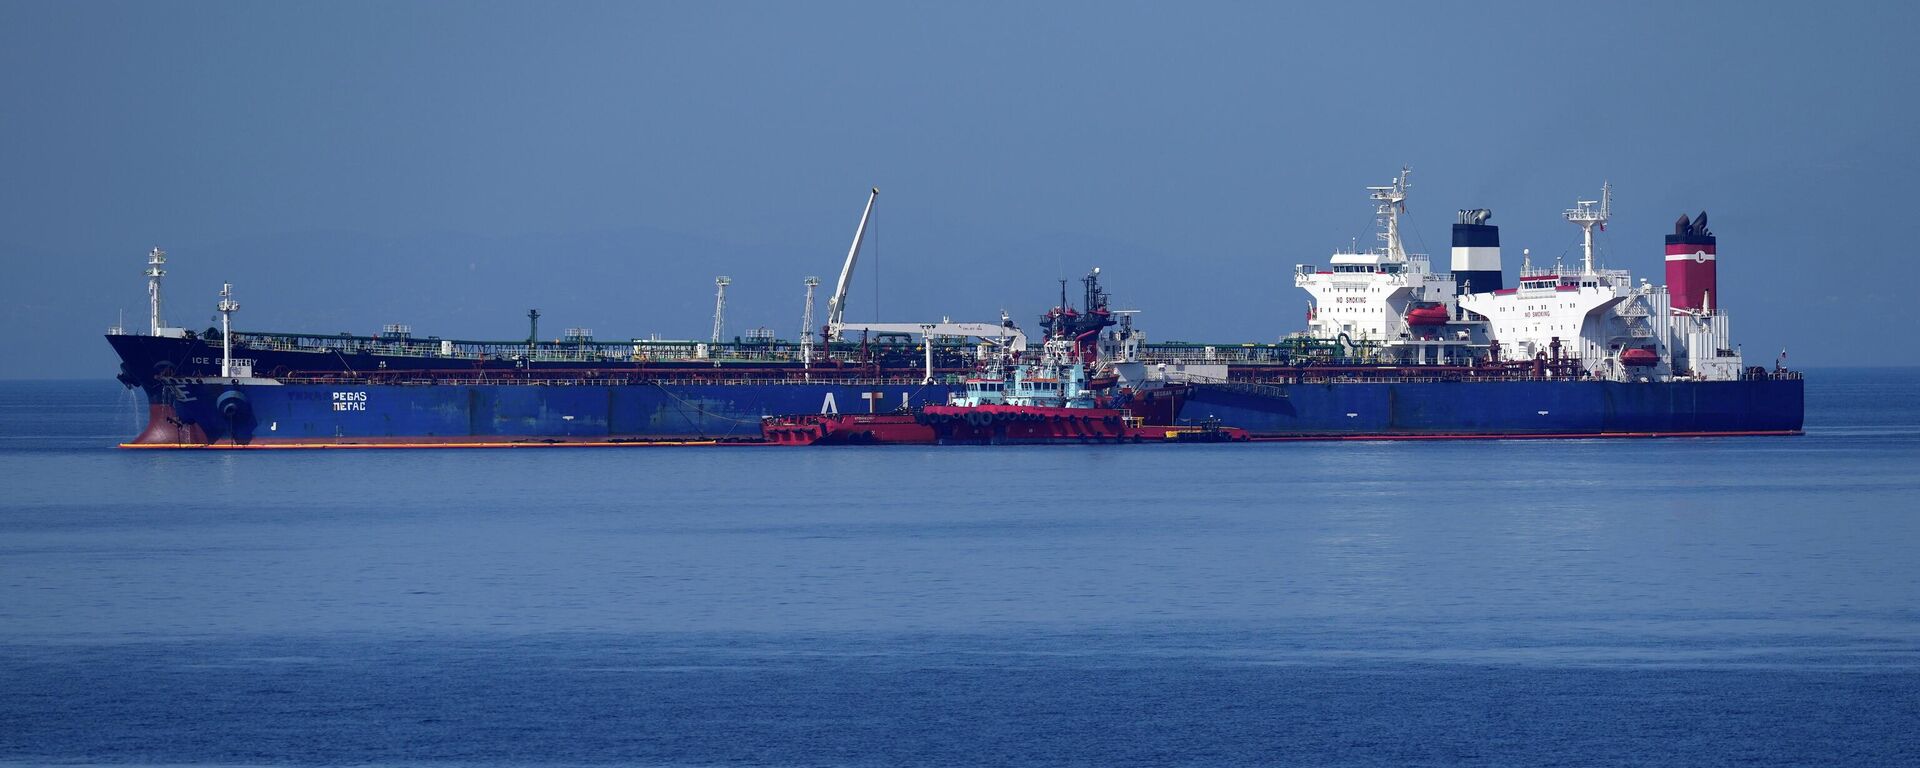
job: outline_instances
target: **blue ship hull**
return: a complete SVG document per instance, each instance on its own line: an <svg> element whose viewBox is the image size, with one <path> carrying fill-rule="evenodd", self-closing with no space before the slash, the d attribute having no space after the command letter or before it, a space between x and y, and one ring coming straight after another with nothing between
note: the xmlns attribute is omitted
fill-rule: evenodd
<svg viewBox="0 0 1920 768"><path fill-rule="evenodd" d="M1706 382L1685 381L1642 383L1537 380L1380 383L1325 383L1282 385L1204 385L1194 389L1180 413L1183 419L1213 418L1261 437L1518 436L1559 435L1787 433L1801 431L1804 408L1803 380L1794 378Z"/></svg>
<svg viewBox="0 0 1920 768"><path fill-rule="evenodd" d="M950 385L824 383L551 385L506 384L366 385L336 384L240 384L177 380L148 387L153 413L149 428L132 444L158 446L217 445L257 446L527 444L759 439L762 416L821 412L866 413L944 403L953 389ZM1262 438L1308 438L1563 436L1795 433L1802 429L1803 382L1797 378L1707 382L1620 383L1595 381L1362 382L1277 385L1200 385L1188 392L1177 416L1182 420L1214 419Z"/></svg>
<svg viewBox="0 0 1920 768"><path fill-rule="evenodd" d="M944 403L952 389L944 385L893 384L700 384L534 385L525 384L349 385L290 384L280 385L172 382L148 388L153 415L148 428L134 444L421 444L707 440L758 440L763 416L820 412L865 413Z"/></svg>

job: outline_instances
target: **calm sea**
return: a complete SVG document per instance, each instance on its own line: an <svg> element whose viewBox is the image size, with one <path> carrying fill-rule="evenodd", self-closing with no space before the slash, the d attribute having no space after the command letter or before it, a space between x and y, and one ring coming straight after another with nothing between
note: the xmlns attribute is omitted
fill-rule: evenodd
<svg viewBox="0 0 1920 768"><path fill-rule="evenodd" d="M1085 765L1920 765L1920 370L1826 370L1809 375L1808 435L1788 438L1013 448L605 449L212 453L116 451L144 417L113 382L0 383L0 762L180 764Z"/></svg>

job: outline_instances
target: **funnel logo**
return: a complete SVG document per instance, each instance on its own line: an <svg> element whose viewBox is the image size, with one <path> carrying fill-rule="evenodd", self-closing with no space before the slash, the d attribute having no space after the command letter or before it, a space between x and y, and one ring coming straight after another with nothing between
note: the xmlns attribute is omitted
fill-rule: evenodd
<svg viewBox="0 0 1920 768"><path fill-rule="evenodd" d="M1697 250L1693 257L1696 263L1704 263L1707 259L1707 253L1703 250Z"/></svg>

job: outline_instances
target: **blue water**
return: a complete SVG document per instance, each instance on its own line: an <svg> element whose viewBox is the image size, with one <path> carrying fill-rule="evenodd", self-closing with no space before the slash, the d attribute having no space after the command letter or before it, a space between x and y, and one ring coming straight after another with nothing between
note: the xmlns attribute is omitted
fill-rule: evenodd
<svg viewBox="0 0 1920 768"><path fill-rule="evenodd" d="M1001 448L622 449L140 453L109 447L137 430L136 404L110 382L0 384L0 763L579 765L1920 765L1920 371L1835 370L1809 376L1808 435L1788 438Z"/></svg>

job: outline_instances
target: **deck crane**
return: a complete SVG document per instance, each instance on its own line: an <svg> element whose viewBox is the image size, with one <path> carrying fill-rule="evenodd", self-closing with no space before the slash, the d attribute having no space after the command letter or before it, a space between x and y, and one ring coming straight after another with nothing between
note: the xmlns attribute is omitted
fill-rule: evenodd
<svg viewBox="0 0 1920 768"><path fill-rule="evenodd" d="M823 337L831 342L841 340L847 331L917 334L930 344L933 337L973 338L999 346L1001 353L1025 352L1027 345L1026 336L1004 314L1000 323L958 323L945 321L934 323L849 323L843 319L850 284L878 192L877 187L872 189L844 263L833 294L828 301L827 321L823 329Z"/></svg>

